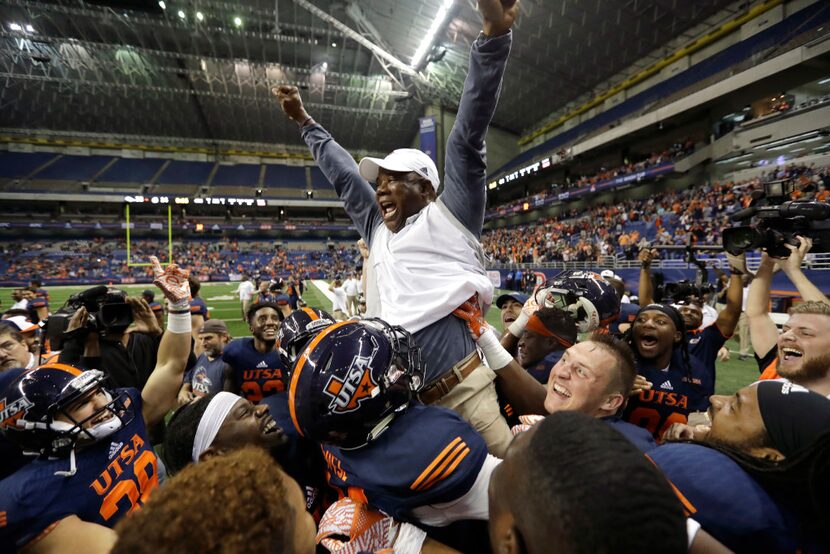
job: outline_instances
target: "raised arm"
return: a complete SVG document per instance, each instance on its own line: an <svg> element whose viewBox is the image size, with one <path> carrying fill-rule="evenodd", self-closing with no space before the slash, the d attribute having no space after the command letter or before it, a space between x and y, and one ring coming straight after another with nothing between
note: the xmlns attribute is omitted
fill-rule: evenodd
<svg viewBox="0 0 830 554"><path fill-rule="evenodd" d="M505 399L519 415L534 414L545 414L544 403L547 392L545 386L536 381L507 351L500 343L498 338L491 328L487 325L477 301L470 299L452 313L466 322L471 334L484 354L485 359L489 367L496 373L499 389Z"/></svg>
<svg viewBox="0 0 830 554"><path fill-rule="evenodd" d="M503 75L512 40L511 28L519 10L519 2L506 9L500 0L478 0L478 6L483 18L483 35L473 43L468 71L456 119L448 139L445 159L444 190L440 198L450 211L474 236L479 237L483 226L486 197L486 180L485 137L497 104Z"/></svg>
<svg viewBox="0 0 830 554"><path fill-rule="evenodd" d="M176 407L178 394L182 384L184 372L190 352L191 336L191 321L189 301L190 289L186 272L171 263L163 271L157 258L151 257L155 278L154 282L162 291L168 302L168 325L160 343L156 365L142 391L143 415L146 425L150 427L160 422L168 411Z"/></svg>
<svg viewBox="0 0 830 554"><path fill-rule="evenodd" d="M743 285L742 276L748 273L746 266L745 256L742 254L738 256L727 254L731 273L726 295L726 306L720 313L716 321L716 325L723 336L728 337L732 336L740 318L743 307Z"/></svg>
<svg viewBox="0 0 830 554"><path fill-rule="evenodd" d="M795 286L804 301L811 301L822 302L830 304L830 300L810 281L802 271L801 266L805 256L810 250L812 246L812 242L809 238L798 236L799 246L786 245L790 252L789 258L781 262L783 271Z"/></svg>
<svg viewBox="0 0 830 554"><path fill-rule="evenodd" d="M659 252L655 249L643 248L639 254L639 259L641 263L641 269L639 279L639 289L638 293L640 306L644 306L653 303L653 285L651 277L650 268L653 260L659 258Z"/></svg>
<svg viewBox="0 0 830 554"><path fill-rule="evenodd" d="M336 142L330 134L320 125L316 123L306 111L297 87L284 85L271 89L279 100L283 112L300 126L302 138L308 146L318 166L335 189L338 195L344 202L345 209L367 244L371 243L372 229L381 222L380 212L376 202L374 191L369 183L360 176L357 164L350 154Z"/></svg>
<svg viewBox="0 0 830 554"><path fill-rule="evenodd" d="M778 338L777 327L769 315L768 310L772 278L776 270L776 260L763 253L761 259L760 265L750 286L744 311L746 313L752 347L758 357L762 358L776 346Z"/></svg>

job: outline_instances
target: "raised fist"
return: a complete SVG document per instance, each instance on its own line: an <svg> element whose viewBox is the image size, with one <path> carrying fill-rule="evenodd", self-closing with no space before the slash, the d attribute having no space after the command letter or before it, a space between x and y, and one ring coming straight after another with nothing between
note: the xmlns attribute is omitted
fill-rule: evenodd
<svg viewBox="0 0 830 554"><path fill-rule="evenodd" d="M490 37L499 36L508 32L512 26L519 12L519 0L478 0L478 9L483 18L483 30L484 34Z"/></svg>
<svg viewBox="0 0 830 554"><path fill-rule="evenodd" d="M278 99L283 112L290 118L299 124L301 124L307 120L309 116L304 107L298 88L294 86L282 85L271 88L271 91Z"/></svg>

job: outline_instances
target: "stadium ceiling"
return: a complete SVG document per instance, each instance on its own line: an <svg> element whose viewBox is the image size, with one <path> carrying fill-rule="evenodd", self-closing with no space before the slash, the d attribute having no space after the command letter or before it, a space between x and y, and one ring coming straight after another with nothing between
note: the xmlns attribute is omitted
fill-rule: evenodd
<svg viewBox="0 0 830 554"><path fill-rule="evenodd" d="M383 151L411 143L425 104L456 108L467 67L467 52L480 27L474 0L456 0L423 70L415 71L408 65L444 0L120 0L0 0L0 127L75 132L296 145L299 141L295 127L283 117L268 90L279 82L301 86L310 111L344 146L356 150ZM727 0L522 0L522 14L495 124L518 134L731 3Z"/></svg>

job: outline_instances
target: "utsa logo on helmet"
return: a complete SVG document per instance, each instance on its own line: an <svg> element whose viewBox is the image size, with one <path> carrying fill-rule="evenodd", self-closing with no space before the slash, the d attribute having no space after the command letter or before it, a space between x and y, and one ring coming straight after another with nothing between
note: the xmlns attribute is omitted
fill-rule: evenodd
<svg viewBox="0 0 830 554"><path fill-rule="evenodd" d="M379 347L376 340L372 336L373 350L369 356L355 356L352 361L344 380L340 380L333 376L329 379L324 391L332 400L329 405L329 409L336 413L347 413L357 410L364 399L372 397L377 385L372 379L370 367Z"/></svg>
<svg viewBox="0 0 830 554"><path fill-rule="evenodd" d="M34 405L31 401L24 397L21 397L8 404L6 398L0 399L0 429L4 429L8 427L15 427L17 420L22 418L26 411Z"/></svg>

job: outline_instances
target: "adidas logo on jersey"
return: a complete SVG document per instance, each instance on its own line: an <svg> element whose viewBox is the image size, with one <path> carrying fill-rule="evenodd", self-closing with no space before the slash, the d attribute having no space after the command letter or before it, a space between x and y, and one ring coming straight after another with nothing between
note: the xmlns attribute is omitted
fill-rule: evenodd
<svg viewBox="0 0 830 554"><path fill-rule="evenodd" d="M268 368L268 364L263 360L256 366L259 369L264 368Z"/></svg>
<svg viewBox="0 0 830 554"><path fill-rule="evenodd" d="M673 387L670 381L668 380L666 381L660 385L660 388L668 390L673 390Z"/></svg>
<svg viewBox="0 0 830 554"><path fill-rule="evenodd" d="M113 459L117 455L118 455L123 446L123 442L112 442L110 446L109 451L108 458Z"/></svg>

